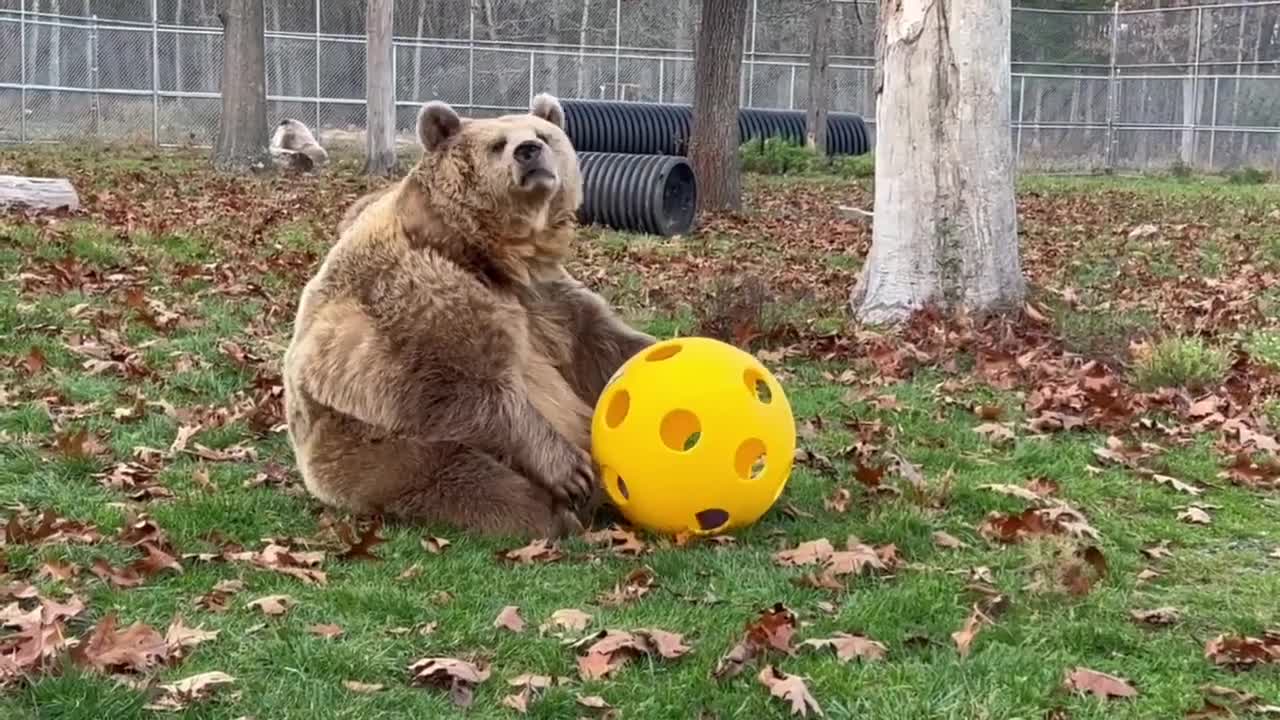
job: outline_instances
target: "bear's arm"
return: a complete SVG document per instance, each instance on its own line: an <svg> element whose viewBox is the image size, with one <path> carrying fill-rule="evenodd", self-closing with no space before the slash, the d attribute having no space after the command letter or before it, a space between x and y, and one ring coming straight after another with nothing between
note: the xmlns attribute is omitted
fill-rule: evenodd
<svg viewBox="0 0 1280 720"><path fill-rule="evenodd" d="M540 311L559 316L568 328L573 339L570 363L566 375L577 393L589 404L594 405L605 385L619 367L629 358L655 342L655 338L631 327L623 321L604 299L564 271L558 278L545 280L539 285Z"/></svg>

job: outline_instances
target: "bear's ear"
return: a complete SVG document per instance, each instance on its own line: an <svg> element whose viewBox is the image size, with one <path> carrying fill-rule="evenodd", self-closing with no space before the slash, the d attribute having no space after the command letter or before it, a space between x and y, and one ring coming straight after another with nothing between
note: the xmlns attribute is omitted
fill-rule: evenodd
<svg viewBox="0 0 1280 720"><path fill-rule="evenodd" d="M434 100L424 104L418 114L417 131L419 140L425 150L430 151L434 150L443 142L457 133L461 126L461 119L451 106L444 102Z"/></svg>
<svg viewBox="0 0 1280 720"><path fill-rule="evenodd" d="M563 109L559 101L555 96L545 92L537 95L532 99L530 106L530 113L559 127L563 127L565 117Z"/></svg>

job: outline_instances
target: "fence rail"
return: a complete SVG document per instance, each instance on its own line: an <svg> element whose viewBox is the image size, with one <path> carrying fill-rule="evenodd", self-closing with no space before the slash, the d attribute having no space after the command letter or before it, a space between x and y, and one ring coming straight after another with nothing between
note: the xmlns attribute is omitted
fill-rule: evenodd
<svg viewBox="0 0 1280 720"><path fill-rule="evenodd" d="M1014 8L1011 140L1023 170L1156 169L1179 163L1210 171L1257 167L1280 171L1280 0L1149 10L1055 11ZM59 15L22 10L0 10L0 143L73 142L87 137L162 145L210 145L215 137L220 109L221 29L207 25L162 21L159 0L151 0L150 21ZM574 44L497 36L495 19L476 18L479 4L457 0L467 21L465 37L431 37L401 34L394 38L397 126L407 134L421 102L438 97L475 116L523 109L531 95L544 89L566 97L689 103L693 93L693 54L687 49L623 42L622 4L613 0L613 44L590 41ZM357 33L322 32L321 0L312 0L315 14L313 32L269 28L266 37L266 75L270 120L291 115L310 123L322 139L364 130L364 37ZM803 109L807 101L807 57L797 42L768 41L763 35L778 32L754 2L743 59L741 102L746 107ZM869 50L875 4L847 1L838 3L859 13L831 64L833 110L861 113L874 129L873 62ZM586 3L606 0L584 0L581 39L586 39ZM476 33L483 20L491 31Z"/></svg>

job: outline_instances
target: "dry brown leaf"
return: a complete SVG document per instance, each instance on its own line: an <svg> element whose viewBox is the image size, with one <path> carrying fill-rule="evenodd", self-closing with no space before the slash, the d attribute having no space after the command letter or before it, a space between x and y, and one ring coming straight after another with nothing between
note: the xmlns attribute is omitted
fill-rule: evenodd
<svg viewBox="0 0 1280 720"><path fill-rule="evenodd" d="M383 690L385 686L381 684L372 684L349 680L345 680L342 684L345 688L353 692L364 694L371 694Z"/></svg>
<svg viewBox="0 0 1280 720"><path fill-rule="evenodd" d="M823 712L816 700L811 694L802 678L796 675L790 675L779 670L771 665L766 665L757 676L758 681L767 688L772 696L779 698L788 703L790 707L791 714L806 717L812 712L815 716L823 716Z"/></svg>
<svg viewBox="0 0 1280 720"><path fill-rule="evenodd" d="M623 580L616 584L612 590L602 594L599 599L600 603L607 606L616 606L635 601L645 596L656 583L656 576L652 569L646 566L642 566L632 570Z"/></svg>
<svg viewBox="0 0 1280 720"><path fill-rule="evenodd" d="M987 438L992 445L998 446L1012 442L1016 437L1014 432L1009 425L1003 423L987 422L973 428L974 432Z"/></svg>
<svg viewBox="0 0 1280 720"><path fill-rule="evenodd" d="M614 526L599 531L587 532L583 537L585 541L592 544L609 546L614 553L637 556L653 550L633 532Z"/></svg>
<svg viewBox="0 0 1280 720"><path fill-rule="evenodd" d="M168 660L169 649L165 639L153 627L137 622L120 631L115 630L116 616L113 611L100 620L88 634L85 640L71 652L74 663L108 674L119 672L135 672L144 673Z"/></svg>
<svg viewBox="0 0 1280 720"><path fill-rule="evenodd" d="M517 633L522 632L525 626L525 622L519 613L519 609L517 606L509 605L503 608L493 622L493 626L499 628L504 628L512 632Z"/></svg>
<svg viewBox="0 0 1280 720"><path fill-rule="evenodd" d="M593 618L591 615L580 610L571 608L558 610L552 613L547 622L540 627L540 631L545 633L552 628L560 628L571 631L582 631L589 625Z"/></svg>
<svg viewBox="0 0 1280 720"><path fill-rule="evenodd" d="M1178 519L1190 524L1201 524L1206 525L1211 524L1212 518L1205 509L1199 506L1192 505L1182 512L1177 515Z"/></svg>
<svg viewBox="0 0 1280 720"><path fill-rule="evenodd" d="M984 489L1025 500L1034 503L1039 504L1044 502L1044 498L1035 492L1025 487L1008 484L985 484L978 486L978 489Z"/></svg>
<svg viewBox="0 0 1280 720"><path fill-rule="evenodd" d="M1266 632L1262 638L1247 636L1220 634L1206 643L1204 656L1215 664L1237 670L1248 669L1259 664L1280 663L1280 630Z"/></svg>
<svg viewBox="0 0 1280 720"><path fill-rule="evenodd" d="M545 539L538 539L523 547L499 553L500 557L518 564L548 563L562 559L563 555L555 544Z"/></svg>
<svg viewBox="0 0 1280 720"><path fill-rule="evenodd" d="M437 554L441 553L451 545L451 542L445 538L432 536L421 539L421 544L424 549L433 554Z"/></svg>
<svg viewBox="0 0 1280 720"><path fill-rule="evenodd" d="M158 687L164 692L160 697L144 706L145 709L167 711L181 711L186 709L190 704L208 699L220 688L234 684L236 678L226 673L215 670L190 676L171 684L162 684Z"/></svg>
<svg viewBox="0 0 1280 720"><path fill-rule="evenodd" d="M952 633L951 637L958 651L959 655L963 658L969 655L973 641L983 626L989 622L989 618L981 611L976 603L961 629Z"/></svg>
<svg viewBox="0 0 1280 720"><path fill-rule="evenodd" d="M167 629L165 636L165 642L169 650L170 655L174 657L181 657L185 655L186 651L202 643L216 639L221 631L215 630L209 631L198 628L187 627L180 617L175 617Z"/></svg>
<svg viewBox="0 0 1280 720"><path fill-rule="evenodd" d="M831 512L842 514L847 513L850 504L852 500L852 496L850 492L847 488L840 487L835 489L832 495L824 501L824 505L825 509Z"/></svg>
<svg viewBox="0 0 1280 720"><path fill-rule="evenodd" d="M1151 625L1163 626L1175 623L1181 618L1180 612L1175 608L1166 606L1148 610L1134 610L1130 611L1131 616L1135 621Z"/></svg>
<svg viewBox="0 0 1280 720"><path fill-rule="evenodd" d="M1199 496L1203 493L1202 489L1179 480L1175 478L1157 473L1151 476L1158 484L1166 485L1175 491L1195 496Z"/></svg>
<svg viewBox="0 0 1280 720"><path fill-rule="evenodd" d="M945 549L962 549L968 547L967 544L950 534L944 531L935 531L932 535L933 542L937 547Z"/></svg>
<svg viewBox="0 0 1280 720"><path fill-rule="evenodd" d="M829 647L834 649L839 660L845 662L858 658L874 661L883 659L888 650L884 644L861 635L854 635L842 632L836 632L833 637L824 639L813 639L802 642L801 646L811 646L819 649Z"/></svg>
<svg viewBox="0 0 1280 720"><path fill-rule="evenodd" d="M313 624L307 630L312 634L325 639L333 639L343 634L343 628L335 624Z"/></svg>
<svg viewBox="0 0 1280 720"><path fill-rule="evenodd" d="M799 566L816 564L826 560L834 552L834 548L829 540L823 538L817 540L802 542L793 549L780 551L773 555L774 561L783 566Z"/></svg>
<svg viewBox="0 0 1280 720"><path fill-rule="evenodd" d="M1067 689L1082 693L1090 693L1103 700L1114 698L1125 698L1136 697L1138 693L1128 682L1115 676L1081 667L1076 667L1067 672L1063 683Z"/></svg>
<svg viewBox="0 0 1280 720"><path fill-rule="evenodd" d="M294 606L295 602L291 596L285 595L270 595L246 603L248 607L259 609L262 613L268 616L279 616L283 615Z"/></svg>
<svg viewBox="0 0 1280 720"><path fill-rule="evenodd" d="M790 657L794 652L791 644L797 624L797 619L794 613L782 603L777 603L770 608L762 610L757 618L746 624L744 638L719 659L713 671L713 677L719 681L740 674L747 664L757 657L770 651L775 651Z"/></svg>
<svg viewBox="0 0 1280 720"><path fill-rule="evenodd" d="M475 664L471 662L452 658L436 657L429 657L418 660L409 666L412 685L427 686L447 691L452 702L459 707L468 707L472 704L474 688L488 679L491 671L487 664Z"/></svg>

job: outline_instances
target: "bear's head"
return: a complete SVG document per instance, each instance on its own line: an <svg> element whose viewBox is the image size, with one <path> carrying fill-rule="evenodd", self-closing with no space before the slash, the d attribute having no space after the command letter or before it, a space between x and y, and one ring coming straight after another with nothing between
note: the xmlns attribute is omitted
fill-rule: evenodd
<svg viewBox="0 0 1280 720"><path fill-rule="evenodd" d="M435 220L457 231L474 234L498 245L529 246L521 255L538 254L534 246L565 242L565 233L571 234L582 195L580 172L574 148L563 129L564 111L557 98L545 93L534 96L528 112L489 118L461 118L449 104L438 100L426 103L418 113L417 132L424 154L413 174L420 183Z"/></svg>

